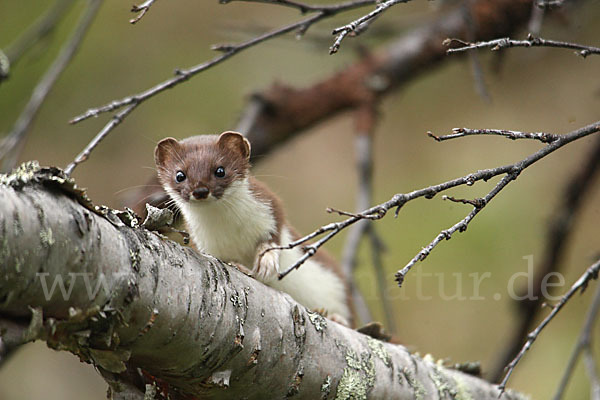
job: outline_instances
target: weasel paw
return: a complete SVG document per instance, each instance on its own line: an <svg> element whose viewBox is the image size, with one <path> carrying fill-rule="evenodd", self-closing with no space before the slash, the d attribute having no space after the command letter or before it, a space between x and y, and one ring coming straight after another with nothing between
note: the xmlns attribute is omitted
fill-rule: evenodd
<svg viewBox="0 0 600 400"><path fill-rule="evenodd" d="M277 245L273 242L268 242L260 245L258 248L256 259L254 265L253 274L255 278L263 282L269 282L277 279L279 271L279 260L280 250L272 250L263 254L264 251Z"/></svg>

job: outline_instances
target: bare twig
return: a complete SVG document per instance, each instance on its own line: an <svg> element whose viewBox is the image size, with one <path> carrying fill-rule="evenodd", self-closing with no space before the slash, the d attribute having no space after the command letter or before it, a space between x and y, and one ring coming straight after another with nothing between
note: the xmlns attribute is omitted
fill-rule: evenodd
<svg viewBox="0 0 600 400"><path fill-rule="evenodd" d="M325 237L307 247L307 253L287 270L279 274L279 280L304 263L306 259L315 253L317 249L342 230L362 219L379 219L384 217L390 209L395 208L395 215L397 216L402 206L409 201L422 197L431 199L438 193L454 187L465 185L470 186L476 182L482 180L486 181L496 176L505 175L492 191L483 199L486 206L489 201L511 181L517 177L520 173L531 165L567 144L571 142L600 131L600 121L589 125L564 135L526 158L516 163L491 169L486 169L436 185L431 186L408 193L396 194L389 200L339 222L330 223L299 239L284 246L273 247L264 252L279 249L290 249L303 244L322 234L327 233ZM396 273L396 279L400 285L405 275L416 262L426 257L429 253L447 234L443 230L430 245L428 250L424 249L410 262L401 270ZM458 230L465 229L468 224L484 206L477 207L461 221L449 229L452 233Z"/></svg>
<svg viewBox="0 0 600 400"><path fill-rule="evenodd" d="M512 140L523 139L531 139L538 140L544 143L551 143L561 137L559 135L541 132L530 133L508 130L486 129L453 128L453 134L441 136L437 136L430 132L426 134L437 141L449 140L466 136L483 135L497 135L506 137Z"/></svg>
<svg viewBox="0 0 600 400"><path fill-rule="evenodd" d="M424 261L438 244L443 240L449 240L455 232L463 232L467 230L468 225L481 210L506 186L519 175L522 170L516 167L510 171L506 172L506 174L500 181L485 197L474 203L473 210L463 219L448 229L442 231L425 247L415 255L409 263L395 274L395 278L399 286L401 286L407 274L417 262Z"/></svg>
<svg viewBox="0 0 600 400"><path fill-rule="evenodd" d="M341 12L364 6L373 1L359 0L328 6L313 7L309 11L315 14L296 22L279 28L238 44L222 44L213 46L213 50L223 53L208 61L184 70L176 69L175 76L143 92L117 100L100 107L89 109L84 113L72 119L71 124L77 123L100 114L113 111L127 106L125 111L118 114L108 123L104 127L88 147L85 157L79 158L67 167L66 172L70 174L77 165L87 159L91 151L96 146L91 144L97 142L96 138L103 138L119 124L115 121L121 122L129 113L146 100L189 79L194 76L226 60L242 51L265 41L292 31L303 33L311 26L321 20ZM297 3L284 1L275 3L288 5Z"/></svg>
<svg viewBox="0 0 600 400"><path fill-rule="evenodd" d="M583 349L584 362L588 375L590 382L590 400L600 400L600 381L593 353L591 346L588 346Z"/></svg>
<svg viewBox="0 0 600 400"><path fill-rule="evenodd" d="M69 176L77 165L87 160L89 156L94 149L108 134L115 127L120 124L123 120L137 105L133 104L117 113L92 140L84 149L63 171Z"/></svg>
<svg viewBox="0 0 600 400"><path fill-rule="evenodd" d="M342 41L348 35L356 32L359 27L361 32L365 30L363 24L368 24L369 21L377 17L387 9L399 3L405 3L411 0L387 0L379 3L375 10L353 21L346 25L337 28L333 30L332 34L337 36L329 50L330 54L334 54L338 51Z"/></svg>
<svg viewBox="0 0 600 400"><path fill-rule="evenodd" d="M491 98L484 79L484 74L478 52L469 52L468 54L476 90L480 97L487 103L491 103ZM465 19L467 31L467 40L471 41L475 40L476 31L475 22L473 17L472 8L475 0L470 0L463 3L462 8L465 15Z"/></svg>
<svg viewBox="0 0 600 400"><path fill-rule="evenodd" d="M530 299L524 299L517 302L519 307L515 327L512 333L507 334L507 343L501 351L489 374L490 380L496 383L502 379L504 372L504 367L513 359L520 349L523 342L536 320L536 316L541 309L544 297L542 291L544 279L547 275L560 269L563 257L568 247L568 240L575 226L578 214L584 203L587 193L592 189L595 178L600 172L600 136L597 135L593 147L582 162L580 168L570 177L558 196L561 200L552 214L552 219L548 227L544 246L543 259L536 268L533 284L534 292Z"/></svg>
<svg viewBox="0 0 600 400"><path fill-rule="evenodd" d="M567 364L567 366L553 399L558 400L562 399L565 390L569 380L574 370L580 355L583 352L591 349L591 345L592 331L598 316L598 312L600 311L600 286L598 286L591 304L586 315L585 321L579 337ZM595 371L595 366L592 359L591 367L594 369L588 368L591 382L593 387L597 386L597 375Z"/></svg>
<svg viewBox="0 0 600 400"><path fill-rule="evenodd" d="M346 216L358 218L364 220L376 220L381 218L381 217L378 213L372 214L368 214L368 215L360 212L354 213L336 209L328 207L325 211L329 213L334 213L338 214L342 216Z"/></svg>
<svg viewBox="0 0 600 400"><path fill-rule="evenodd" d="M130 19L129 23L133 24L137 23L149 10L155 1L156 0L147 0L142 3L138 5L133 5L131 11L131 12L135 12L140 13L134 18Z"/></svg>
<svg viewBox="0 0 600 400"><path fill-rule="evenodd" d="M163 82L143 92L117 100L100 107L87 110L86 112L73 118L69 123L74 124L103 113L110 112L132 104L135 107L155 95L163 91L171 88L189 79L197 74L210 68L224 61L234 55L252 46L272 38L294 30L306 25L310 25L316 22L321 17L320 13L303 20L272 31L251 39L245 42L235 45L216 45L212 48L223 53L206 62L199 64L188 69L177 69L174 77Z"/></svg>
<svg viewBox="0 0 600 400"><path fill-rule="evenodd" d="M371 256L376 274L375 275L379 291L381 296L380 300L383 310L386 325L386 329L392 333L398 333L397 329L394 306L389 300L387 296L388 282L386 273L382 258L382 253L386 250L385 245L375 230L373 224L368 224L368 235L371 247Z"/></svg>
<svg viewBox="0 0 600 400"><path fill-rule="evenodd" d="M335 13L352 8L356 8L376 3L378 0L352 0L336 4L314 5L296 1L288 0L220 0L220 3L224 4L236 1L243 2L262 3L278 5L289 7L297 9L302 13L318 12Z"/></svg>
<svg viewBox="0 0 600 400"><path fill-rule="evenodd" d="M367 220L362 220L355 224L349 232L342 252L341 263L350 291L357 316L361 324L365 324L372 321L372 315L368 305L357 286L355 275L355 270L357 265L356 258L361 241L363 237L369 229L370 226Z"/></svg>
<svg viewBox="0 0 600 400"><path fill-rule="evenodd" d="M377 104L373 103L367 103L355 112L356 136L356 151L358 178L358 186L356 202L356 210L363 210L371 206L373 194L373 139L378 118ZM381 255L385 248L383 243L378 236L374 226L368 218L364 221L360 221L356 228L358 239L349 234L343 253L342 264L346 272L355 276L356 259L361 238L365 237L369 239L370 248L377 286L377 291L380 295L384 318L384 323L389 332L397 333L394 315L393 306L385 295L387 291L387 283L385 270ZM372 320L363 320L364 324Z"/></svg>
<svg viewBox="0 0 600 400"><path fill-rule="evenodd" d="M171 88L201 72L215 65L248 48L270 39L301 28L304 33L308 27L325 18L330 17L340 12L346 11L372 3L373 0L366 1L353 1L340 4L336 6L322 6L309 9L316 12L310 17L276 29L241 43L237 44L225 44L213 45L213 49L224 53L206 62L199 64L188 69L180 69L176 70L175 77L167 80L143 92L117 100L100 107L92 108L81 114L73 118L70 123L74 124L103 113L110 112L125 106L132 104L138 104L163 91ZM282 4L284 3L274 1L273 3ZM253 1L251 0L236 0L239 1ZM285 2L286 5L291 2Z"/></svg>
<svg viewBox="0 0 600 400"><path fill-rule="evenodd" d="M12 68L20 60L21 56L42 39L52 32L58 23L66 13L75 0L57 0L52 7L48 10L46 14L41 17L29 27L27 31L20 36L12 43L8 46L4 52L7 64L6 68L6 74L0 77L0 81L8 77L8 68Z"/></svg>
<svg viewBox="0 0 600 400"><path fill-rule="evenodd" d="M364 220L360 221L350 229L342 254L342 267L346 276L357 313L362 323L364 324L372 321L371 314L356 284L356 272L358 249L363 238L368 238L371 250L374 271L376 277L377 291L380 295L385 318L384 323L387 329L392 332L396 332L394 315L391 304L385 296L387 285L383 263L381 257L381 253L384 249L383 243L378 237L373 225L369 223L370 216L366 216ZM375 104L367 103L355 112L356 133L355 142L358 178L358 184L356 202L356 210L362 210L369 207L372 203L373 153L372 148L373 137L377 120L377 109ZM354 216L354 214L328 208L328 212L335 212L341 215Z"/></svg>
<svg viewBox="0 0 600 400"><path fill-rule="evenodd" d="M469 204L475 207L482 208L485 204L485 200L481 198L478 198L473 200L467 199L461 199L455 198L451 196L443 195L442 198L444 200L448 200L453 202L465 204Z"/></svg>
<svg viewBox="0 0 600 400"><path fill-rule="evenodd" d="M0 159L4 159L2 170L7 171L13 168L24 142L29 126L34 119L42 104L52 87L77 51L96 14L101 3L101 0L90 0L69 40L63 46L58 55L39 82L33 92L32 96L14 125L12 130L7 136L3 138L0 144Z"/></svg>
<svg viewBox="0 0 600 400"><path fill-rule="evenodd" d="M564 0L537 0L539 1L533 3L538 7L544 9L548 9L560 7L564 4Z"/></svg>
<svg viewBox="0 0 600 400"><path fill-rule="evenodd" d="M372 321L372 315L362 295L357 286L355 277L356 259L361 240L368 230L369 226L368 221L364 220L352 227L346 240L342 254L341 264L349 286L351 294L357 314L362 324L368 323ZM372 139L371 132L358 132L355 138L358 176L358 185L356 203L356 209L361 210L369 207L371 203L371 191L372 187L371 183L372 171ZM343 213L343 211L331 209L327 212L332 212Z"/></svg>
<svg viewBox="0 0 600 400"><path fill-rule="evenodd" d="M563 48L577 50L576 54L580 55L584 58L591 54L600 55L600 48L573 43L543 39L529 34L526 40L515 40L508 38L495 39L495 40L471 43L455 38L446 39L444 42L445 46L456 42L464 46L448 49L447 54L467 51L468 50L488 47L495 51L506 48L515 47L550 47Z"/></svg>
<svg viewBox="0 0 600 400"><path fill-rule="evenodd" d="M530 333L527 340L515 358L509 364L504 378L498 387L501 392L504 392L507 383L516 366L535 341L541 332L545 327L556 315L575 293L579 291L583 292L587 287L590 280L597 279L600 268L600 259L586 270L584 274L573 284L569 290L552 309L549 315L537 326L535 330Z"/></svg>

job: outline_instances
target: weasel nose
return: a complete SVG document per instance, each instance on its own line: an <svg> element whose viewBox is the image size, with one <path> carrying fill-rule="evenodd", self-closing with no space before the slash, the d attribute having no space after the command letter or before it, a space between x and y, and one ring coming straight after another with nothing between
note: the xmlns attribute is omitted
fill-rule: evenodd
<svg viewBox="0 0 600 400"><path fill-rule="evenodd" d="M205 187L198 187L200 188L196 188L192 193L193 197L198 200L207 198L209 193L209 189Z"/></svg>

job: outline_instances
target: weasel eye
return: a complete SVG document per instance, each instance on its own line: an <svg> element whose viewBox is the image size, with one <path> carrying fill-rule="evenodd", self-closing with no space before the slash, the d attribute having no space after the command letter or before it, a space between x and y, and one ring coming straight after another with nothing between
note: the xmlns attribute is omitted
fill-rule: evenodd
<svg viewBox="0 0 600 400"><path fill-rule="evenodd" d="M176 182L180 183L183 182L186 178L186 176L184 172L182 171L177 171L175 178Z"/></svg>
<svg viewBox="0 0 600 400"><path fill-rule="evenodd" d="M225 175L225 171L224 167L221 166L217 168L214 173L216 177L223 178Z"/></svg>

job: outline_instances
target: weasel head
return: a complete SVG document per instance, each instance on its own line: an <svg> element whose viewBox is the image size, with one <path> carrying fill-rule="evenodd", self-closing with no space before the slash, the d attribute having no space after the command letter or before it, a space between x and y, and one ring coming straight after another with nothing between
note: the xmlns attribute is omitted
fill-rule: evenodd
<svg viewBox="0 0 600 400"><path fill-rule="evenodd" d="M228 188L235 182L246 178L249 170L250 144L240 133L228 131L218 136L214 135L201 135L179 141L170 137L160 141L155 150L155 159L159 180L169 195L177 202L181 204L199 204L220 199Z"/></svg>

